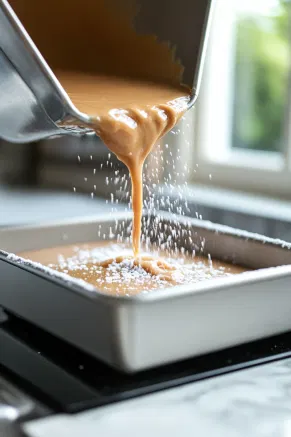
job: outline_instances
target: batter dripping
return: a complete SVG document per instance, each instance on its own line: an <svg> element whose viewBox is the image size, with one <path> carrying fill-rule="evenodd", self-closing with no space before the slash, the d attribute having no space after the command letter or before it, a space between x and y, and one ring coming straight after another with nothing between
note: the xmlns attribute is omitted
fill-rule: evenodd
<svg viewBox="0 0 291 437"><path fill-rule="evenodd" d="M132 182L132 203L134 215L133 226L133 249L135 257L139 255L141 230L141 223L143 200L143 192L142 173L144 161L157 141L175 125L181 116L186 111L189 98L189 92L186 88L179 85L164 85L155 83L105 76L91 76L80 73L70 73L61 71L56 74L76 107L83 112L91 115L92 125L107 146L129 169Z"/></svg>

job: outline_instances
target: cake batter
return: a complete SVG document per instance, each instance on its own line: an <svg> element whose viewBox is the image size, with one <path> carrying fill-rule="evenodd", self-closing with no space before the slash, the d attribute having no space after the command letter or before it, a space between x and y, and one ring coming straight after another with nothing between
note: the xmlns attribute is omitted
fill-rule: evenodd
<svg viewBox="0 0 291 437"><path fill-rule="evenodd" d="M174 126L186 110L190 97L190 90L181 85L183 67L175 57L174 49L165 42L158 41L154 35L137 34L133 26L136 9L132 0L52 0L48 1L30 0L11 0L11 4L28 32L78 110L90 116L91 120L88 127L93 128L112 152L128 167L132 181L133 226L132 238L134 257L139 255L140 246L143 193L142 174L144 161L157 141ZM77 121L68 119L67 124L75 125Z"/></svg>
<svg viewBox="0 0 291 437"><path fill-rule="evenodd" d="M19 253L18 255L52 268L57 271L65 273L75 278L81 279L93 285L99 290L107 294L120 296L125 295L134 295L142 292L166 288L184 284L192 284L216 278L239 274L247 270L241 267L218 261L212 261L204 257L196 256L194 258L180 255L169 258L166 253L151 252L143 254L140 263L138 258L133 257L130 247L124 244L108 242L63 246Z"/></svg>

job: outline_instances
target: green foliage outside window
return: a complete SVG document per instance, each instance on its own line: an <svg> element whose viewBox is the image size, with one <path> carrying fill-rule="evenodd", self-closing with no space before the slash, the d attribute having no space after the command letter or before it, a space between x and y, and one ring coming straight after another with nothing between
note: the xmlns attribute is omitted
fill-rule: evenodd
<svg viewBox="0 0 291 437"><path fill-rule="evenodd" d="M282 150L283 133L285 120L285 112L287 101L287 97L289 66L291 49L288 40L288 23L290 15L290 3L286 0L281 0L273 14L263 17L245 16L238 19L237 26L234 83L235 88L234 97L233 126L233 147L274 151Z"/></svg>

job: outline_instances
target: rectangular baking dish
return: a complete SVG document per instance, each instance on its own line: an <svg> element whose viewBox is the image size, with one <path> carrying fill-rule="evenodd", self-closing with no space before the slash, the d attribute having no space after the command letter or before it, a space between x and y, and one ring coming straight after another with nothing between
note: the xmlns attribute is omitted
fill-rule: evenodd
<svg viewBox="0 0 291 437"><path fill-rule="evenodd" d="M185 231L177 241L178 246L183 244L197 251L202 247L205 255L209 253L214 258L259 270L252 271L235 276L210 280L202 283L155 291L130 297L117 297L105 295L76 281L57 276L37 265L24 262L11 254L23 251L76 243L102 240L104 234L112 233L123 222L130 222L130 214L117 212L113 217L96 217L44 225L0 230L0 306L38 326L112 366L127 373L135 372L287 331L291 329L291 244L199 220L180 217L173 218ZM168 233L173 216L163 213L161 217L162 227L157 231L156 219L152 216L144 220L154 242L158 231ZM183 241L186 231L192 240Z"/></svg>

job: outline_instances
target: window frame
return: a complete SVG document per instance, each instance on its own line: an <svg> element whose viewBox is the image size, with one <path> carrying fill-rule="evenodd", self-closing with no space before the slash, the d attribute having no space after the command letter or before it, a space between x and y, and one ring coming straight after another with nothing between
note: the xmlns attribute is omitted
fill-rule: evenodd
<svg viewBox="0 0 291 437"><path fill-rule="evenodd" d="M189 183L200 183L232 189L291 199L291 67L289 71L287 100L285 114L284 137L283 141L285 148L282 153L247 150L231 149L232 116L233 86L228 86L234 81L234 64L233 59L234 53L235 9L233 0L223 0L215 10L209 41L208 51L200 94L194 109L187 114L180 128L183 132L185 123L189 124L190 117L195 120L187 135L187 139L194 143L192 160L192 170L189 177ZM181 150L186 137L182 135L178 146ZM291 32L289 28L290 54L289 65L291 66ZM216 141L216 152L213 156L213 141ZM216 130L211 128L214 124L213 116L215 119ZM219 85L216 79L217 75L220 79Z"/></svg>

